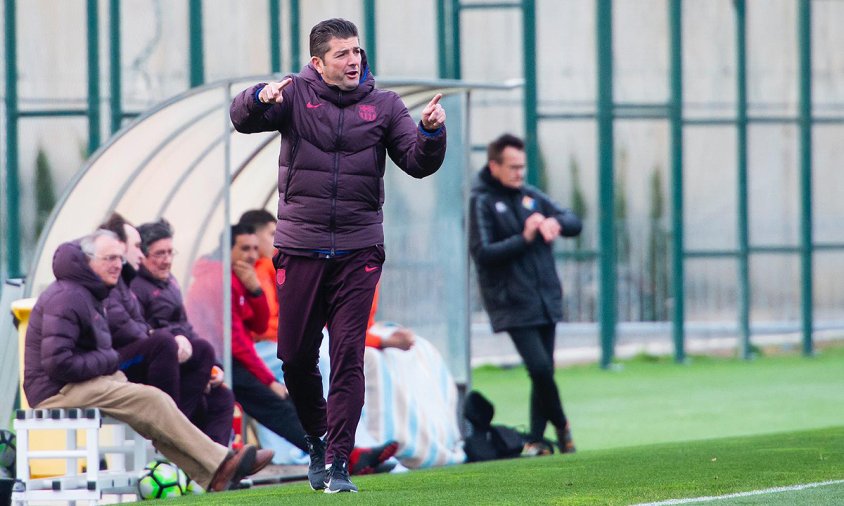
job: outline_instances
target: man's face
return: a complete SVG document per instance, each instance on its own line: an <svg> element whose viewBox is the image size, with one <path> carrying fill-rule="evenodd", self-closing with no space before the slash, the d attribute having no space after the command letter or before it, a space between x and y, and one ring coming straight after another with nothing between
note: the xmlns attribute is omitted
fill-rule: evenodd
<svg viewBox="0 0 844 506"><path fill-rule="evenodd" d="M312 56L311 62L327 84L336 86L345 91L350 91L358 88L361 71L361 50L357 36L345 39L332 38L329 42L329 49L321 60L318 56Z"/></svg>
<svg viewBox="0 0 844 506"><path fill-rule="evenodd" d="M142 260L144 266L156 279L167 280L171 271L173 259L175 255L172 238L164 238L153 243L149 246L147 254Z"/></svg>
<svg viewBox="0 0 844 506"><path fill-rule="evenodd" d="M242 234L237 236L236 236L234 245L231 251L231 260L233 264L240 261L253 265L259 259L259 240L256 234Z"/></svg>
<svg viewBox="0 0 844 506"><path fill-rule="evenodd" d="M113 286L117 284L121 273L124 258L125 246L122 242L114 238L105 236L101 236L94 242L95 248L93 257L89 257L89 264L94 273L108 286Z"/></svg>
<svg viewBox="0 0 844 506"><path fill-rule="evenodd" d="M489 160L489 164L491 175L504 186L508 188L518 189L524 185L526 170L526 155L524 151L508 146L502 152L500 163L493 160Z"/></svg>
<svg viewBox="0 0 844 506"><path fill-rule="evenodd" d="M275 252L274 243L274 237L276 228L276 224L270 222L258 227L256 230L256 235L258 239L259 251L261 257L272 258Z"/></svg>
<svg viewBox="0 0 844 506"><path fill-rule="evenodd" d="M141 247L141 239L137 230L132 226L124 224L124 230L127 236L126 253L126 260L134 269L138 269L144 256Z"/></svg>

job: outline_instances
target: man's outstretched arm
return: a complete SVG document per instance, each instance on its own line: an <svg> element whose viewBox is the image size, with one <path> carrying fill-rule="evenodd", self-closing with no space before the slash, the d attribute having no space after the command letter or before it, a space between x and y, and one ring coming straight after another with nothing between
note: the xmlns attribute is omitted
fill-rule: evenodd
<svg viewBox="0 0 844 506"><path fill-rule="evenodd" d="M284 90L293 82L289 77L279 82L271 83L260 83L243 91L234 98L230 107L230 118L236 130L242 133L253 133L280 130L284 123L284 118L288 114L289 102L285 103L285 93L290 94Z"/></svg>
<svg viewBox="0 0 844 506"><path fill-rule="evenodd" d="M446 114L439 102L442 95L438 93L423 110L421 121L417 124L414 123L407 109L396 95L394 106L394 117L389 131L386 145L391 159L405 172L413 177L420 178L430 175L437 171L442 164L445 156L447 141L445 122Z"/></svg>

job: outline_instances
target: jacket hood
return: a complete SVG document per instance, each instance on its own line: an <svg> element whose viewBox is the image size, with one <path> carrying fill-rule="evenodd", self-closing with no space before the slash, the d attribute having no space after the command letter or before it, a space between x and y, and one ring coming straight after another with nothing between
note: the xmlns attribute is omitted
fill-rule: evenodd
<svg viewBox="0 0 844 506"><path fill-rule="evenodd" d="M523 188L514 188L506 187L492 175L488 165L486 165L478 173L473 190L474 192L483 191L492 191L509 194L516 194L522 192Z"/></svg>
<svg viewBox="0 0 844 506"><path fill-rule="evenodd" d="M61 244L54 254L52 266L54 274L57 280L68 281L80 284L89 290L99 300L105 299L111 290L90 267L88 258L82 250L78 240Z"/></svg>
<svg viewBox="0 0 844 506"><path fill-rule="evenodd" d="M359 80L359 84L356 89L349 91L340 90L337 86L326 84L322 77L310 63L305 66L300 73L299 77L305 80L308 84L316 93L321 98L341 107L358 102L371 92L375 86L374 76L370 73L368 65L365 51L361 50L361 74Z"/></svg>

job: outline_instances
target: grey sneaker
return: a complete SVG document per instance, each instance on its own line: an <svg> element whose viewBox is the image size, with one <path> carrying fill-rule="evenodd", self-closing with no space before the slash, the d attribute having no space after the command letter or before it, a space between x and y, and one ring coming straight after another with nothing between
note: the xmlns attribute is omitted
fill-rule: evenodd
<svg viewBox="0 0 844 506"><path fill-rule="evenodd" d="M310 485L313 490L321 490L325 488L325 484L327 479L326 475L325 456L326 444L321 438L312 436L305 436L310 458L310 462L308 470L308 477Z"/></svg>
<svg viewBox="0 0 844 506"><path fill-rule="evenodd" d="M351 492L358 492L358 489L350 480L347 462L341 459L335 459L328 471L326 478L325 488L324 493Z"/></svg>

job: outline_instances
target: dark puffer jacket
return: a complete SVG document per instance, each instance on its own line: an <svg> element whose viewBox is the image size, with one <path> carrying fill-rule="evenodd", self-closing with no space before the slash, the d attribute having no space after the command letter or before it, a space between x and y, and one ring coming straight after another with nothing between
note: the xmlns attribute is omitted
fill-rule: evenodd
<svg viewBox="0 0 844 506"><path fill-rule="evenodd" d="M131 282L130 288L137 298L143 318L154 331L167 332L174 336L183 335L191 340L200 339L188 320L181 292L175 277L171 274L166 282L155 278L148 270L141 266L138 273Z"/></svg>
<svg viewBox="0 0 844 506"><path fill-rule="evenodd" d="M244 90L233 100L230 110L231 119L238 132L249 133L278 130L282 134L278 180L279 202L275 245L286 249L325 250L353 250L383 244L382 207L384 200L383 178L387 154L404 171L413 177L420 178L433 174L443 162L446 149L445 126L432 134L414 123L399 96L394 92L375 88L375 82L368 70L364 56L360 86L349 92L326 84L311 65L306 66L283 91L283 103L265 106L256 99L265 82Z"/></svg>
<svg viewBox="0 0 844 506"><path fill-rule="evenodd" d="M489 315L493 330L497 332L513 328L547 324L562 320L562 287L556 271L552 244L545 243L539 232L534 242L528 243L522 235L526 219L535 211L547 217L555 217L562 227L562 235L566 237L578 236L582 227L581 220L570 210L561 208L546 195L534 187L526 185L518 189L505 188L490 174L489 167L481 170L472 192L470 203L470 253L476 264L483 303Z"/></svg>
<svg viewBox="0 0 844 506"><path fill-rule="evenodd" d="M31 313L25 341L24 374L24 391L30 405L35 406L58 393L63 386L70 383L76 383L116 372L118 367L118 354L113 348L103 302L111 290L90 268L87 257L77 243L64 243L56 250L53 260L53 270L56 280L39 297Z"/></svg>
<svg viewBox="0 0 844 506"><path fill-rule="evenodd" d="M105 302L108 322L113 342L113 347L118 350L132 343L145 338L154 333L152 329L145 321L137 296L129 289L129 283L136 277L137 273L129 264L125 264L119 282L111 291ZM170 331L162 330L165 334L170 335Z"/></svg>

